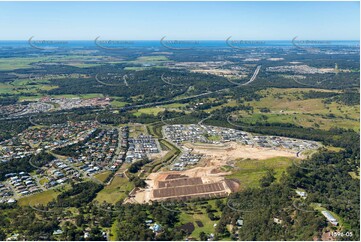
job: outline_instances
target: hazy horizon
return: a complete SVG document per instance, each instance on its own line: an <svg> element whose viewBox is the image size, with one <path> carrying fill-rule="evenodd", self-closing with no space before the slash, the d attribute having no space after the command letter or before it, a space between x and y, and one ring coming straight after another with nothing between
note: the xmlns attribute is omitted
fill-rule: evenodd
<svg viewBox="0 0 361 242"><path fill-rule="evenodd" d="M304 40L360 40L360 23L360 2L0 2L0 27L2 31L0 35L0 40L27 40L32 36L42 40L92 40L98 36L107 40L157 40L166 35L168 39L179 40L222 40L232 35L234 39L243 40L289 40L296 36Z"/></svg>

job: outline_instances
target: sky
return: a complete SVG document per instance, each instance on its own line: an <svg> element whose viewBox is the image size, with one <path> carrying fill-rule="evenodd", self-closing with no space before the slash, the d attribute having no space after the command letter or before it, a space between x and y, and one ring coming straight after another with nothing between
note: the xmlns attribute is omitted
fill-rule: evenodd
<svg viewBox="0 0 361 242"><path fill-rule="evenodd" d="M360 40L360 2L354 2L0 2L0 40L27 40L32 36L39 40L93 40L99 35L102 39L125 40L158 40L164 36L168 39L179 40L223 40L231 36L235 39L250 40L289 40L298 35L299 39L320 40Z"/></svg>

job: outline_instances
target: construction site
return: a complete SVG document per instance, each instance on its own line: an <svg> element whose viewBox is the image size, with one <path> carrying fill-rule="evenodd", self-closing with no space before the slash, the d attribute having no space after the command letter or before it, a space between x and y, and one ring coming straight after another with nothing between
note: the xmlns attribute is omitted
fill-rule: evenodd
<svg viewBox="0 0 361 242"><path fill-rule="evenodd" d="M185 126L176 125L163 130L166 134L167 140L177 147L181 152L179 156L170 164L164 164L160 170L151 172L144 176L146 184L146 188L137 188L132 191L126 201L128 203L148 203L154 201L179 200L187 200L197 198L212 198L225 197L234 192L239 191L242 186L239 180L226 178L233 174L234 169L242 169L242 167L237 167L238 161L243 159L247 159L251 161L264 160L277 157L281 158L303 159L301 152L310 149L316 149L319 147L317 143L308 141L275 137L255 137L251 134L235 130L204 126L203 128L195 125ZM218 142L211 142L202 136L204 131L221 137ZM266 143L266 142L275 145L257 145ZM280 144L274 143L279 140L284 142Z"/></svg>
<svg viewBox="0 0 361 242"><path fill-rule="evenodd" d="M171 172L165 172L153 173L149 175L146 181L148 186L146 189L140 189L132 193L128 202L144 203L163 200L188 200L192 198L209 198L226 197L232 192L238 191L239 184L235 181L230 179L225 179L223 176L229 174L224 172L218 172L211 167L199 167L189 170L177 172L169 171Z"/></svg>

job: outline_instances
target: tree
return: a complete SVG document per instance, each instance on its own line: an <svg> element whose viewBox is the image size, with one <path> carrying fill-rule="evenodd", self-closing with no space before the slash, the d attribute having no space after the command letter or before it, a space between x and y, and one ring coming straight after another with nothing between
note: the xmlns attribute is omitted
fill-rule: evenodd
<svg viewBox="0 0 361 242"><path fill-rule="evenodd" d="M207 241L208 237L206 233L202 231L203 232L200 232L199 236L201 241Z"/></svg>
<svg viewBox="0 0 361 242"><path fill-rule="evenodd" d="M84 217L81 213L80 215L76 216L75 221L77 226L81 226L84 222Z"/></svg>
<svg viewBox="0 0 361 242"><path fill-rule="evenodd" d="M0 241L5 241L6 237L6 235L1 229L0 231Z"/></svg>
<svg viewBox="0 0 361 242"><path fill-rule="evenodd" d="M271 185L273 181L274 182L276 180L275 175L275 171L273 169L269 169L271 170L268 170L265 176L261 178L260 183L261 186L263 187L267 187Z"/></svg>

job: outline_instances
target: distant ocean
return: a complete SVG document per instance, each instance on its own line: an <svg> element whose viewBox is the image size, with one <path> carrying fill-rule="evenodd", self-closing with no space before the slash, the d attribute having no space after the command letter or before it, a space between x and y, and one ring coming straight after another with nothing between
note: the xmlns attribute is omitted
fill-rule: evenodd
<svg viewBox="0 0 361 242"><path fill-rule="evenodd" d="M211 48L225 48L229 47L225 40L209 41L204 40L200 41L194 40L179 40L179 43L175 43L176 40L164 40L163 44L168 46L173 47ZM250 47L290 47L294 46L291 40L244 40L244 41L235 39L233 40L229 40L229 43L235 46ZM310 40L308 43L307 40L297 40L296 44L299 46L327 47L328 46L352 46L356 47L360 45L360 41L348 40L337 41L329 40ZM73 41L61 40L59 46L59 47L70 48L84 48L88 49L97 46L94 40L81 40ZM137 48L141 47L150 48L161 48L163 45L160 40L139 41L135 40L118 40L125 42L131 42L131 44L122 44L132 48ZM0 40L0 47L4 47L23 48L30 47L28 40L20 41L4 41ZM106 47L117 47L117 44L110 45L100 41L99 44ZM34 45L41 46L45 46L38 42L34 41ZM58 47L56 43L52 46ZM36 41L42 41L41 39ZM55 42L57 40L51 40Z"/></svg>

